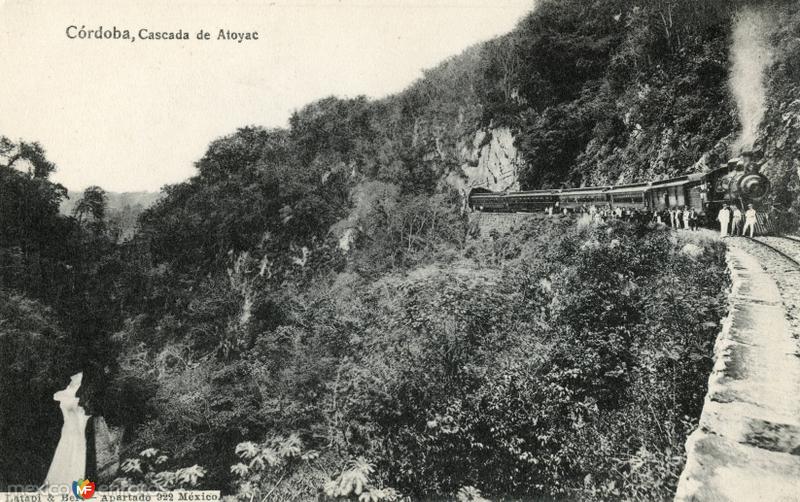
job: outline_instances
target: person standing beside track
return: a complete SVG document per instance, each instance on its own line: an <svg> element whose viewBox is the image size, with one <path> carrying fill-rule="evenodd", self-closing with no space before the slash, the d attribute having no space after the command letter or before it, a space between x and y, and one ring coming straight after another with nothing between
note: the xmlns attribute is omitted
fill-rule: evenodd
<svg viewBox="0 0 800 502"><path fill-rule="evenodd" d="M741 227L742 217L742 212L738 206L734 206L732 218L731 229L731 235L734 236L739 235L743 235Z"/></svg>
<svg viewBox="0 0 800 502"><path fill-rule="evenodd" d="M688 212L688 214L689 228L695 232L698 228L698 215L694 208L691 208Z"/></svg>
<svg viewBox="0 0 800 502"><path fill-rule="evenodd" d="M754 235L755 227L757 223L757 213L754 208L753 204L748 204L748 209L745 214L745 222L744 227L742 230L742 234L744 237L747 233L748 227L750 230L750 237L752 238Z"/></svg>
<svg viewBox="0 0 800 502"><path fill-rule="evenodd" d="M720 224L720 237L723 238L728 237L728 229L730 218L730 212L727 205L723 205L718 214L717 220Z"/></svg>

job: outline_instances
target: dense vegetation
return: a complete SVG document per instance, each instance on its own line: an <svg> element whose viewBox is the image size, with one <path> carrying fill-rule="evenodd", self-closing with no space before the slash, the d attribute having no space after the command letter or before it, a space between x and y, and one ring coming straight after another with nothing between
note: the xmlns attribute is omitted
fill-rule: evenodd
<svg viewBox="0 0 800 502"><path fill-rule="evenodd" d="M324 485L327 494L351 495L360 482L380 499L401 494L426 498L447 494L567 495L588 498L668 496L681 462L681 444L698 413L720 310L724 273L720 246L687 244L665 231L618 223L608 226L576 225L566 220L545 220L507 236L475 241L455 199L446 194L404 194L398 186L376 181L363 184L348 224L370 231L353 242L349 254L343 254L329 236L312 236L306 249L292 242L292 212L284 206L318 194L281 188L276 220L231 228L235 220L221 218L244 200L243 189L267 190L248 177L253 170L270 183L276 182L266 166L227 177L227 192L201 174L182 187L185 199L176 207L200 214L188 238L168 217L172 193L143 216L143 234L130 243L113 247L103 231L100 190L88 189L71 219L51 211L52 221L66 225L93 248L106 245L104 256L86 256L89 263L117 258L114 271L89 275L120 283L127 295L108 296L124 307L112 320L126 319L123 327L108 326L94 342L116 348L116 364L102 358L109 350L81 351L76 337L84 332L69 324L74 307L59 316L18 295L4 294L4 317L13 329L2 334L11 361L2 387L43 397L31 411L57 422L48 393L76 366L106 364L104 375L91 374L89 404L112 423L127 427L127 452L143 452L144 458L126 463L132 483L150 458L163 459L158 480L190 478L206 486L225 486L245 496L257 493L315 495ZM23 426L46 432L44 424L6 421L8 438ZM212 245L221 236L235 238L222 253ZM178 244L194 237L196 255L189 254ZM47 461L46 449L36 470L26 475L40 475ZM202 191L215 189L214 204L192 207L211 198ZM16 180L35 180L26 173L8 171ZM76 284L98 287L91 279L77 277ZM247 233L272 225L274 234ZM248 212L253 218L271 214L265 209ZM231 141L230 137L212 145L211 152ZM35 359L24 348L41 346ZM117 311L110 305L94 305L96 310ZM27 364L40 376L30 379ZM156 456L151 447L170 453Z"/></svg>
<svg viewBox="0 0 800 502"><path fill-rule="evenodd" d="M189 303L146 330L143 318L123 332L128 348L122 376L146 375L156 381L152 415L140 426L133 452L155 444L186 462L203 465L211 487L229 478L239 442L296 435L298 457L309 448L316 453L311 461L282 466L276 445L272 476L257 477L264 494L281 472L290 478L276 494L301 493L309 499L352 458L365 458L374 462L375 490L390 487L406 495L428 499L474 485L485 495L564 496L603 500L611 497L669 499L682 463L682 446L699 413L711 360L711 348L724 307L724 264L721 245L677 239L668 232L620 223L607 226L579 225L559 220L538 222L516 234L463 244L443 245L407 269L371 276L348 269L319 272L310 284L259 285L259 260L252 256L236 260L226 278L196 294ZM244 497L259 489L250 482L238 488ZM152 340L152 334L169 330L175 335ZM246 260L255 260L248 284ZM174 331L178 326L193 326L194 332ZM208 333L221 333L209 346Z"/></svg>
<svg viewBox="0 0 800 502"><path fill-rule="evenodd" d="M120 237L121 217L107 210L107 196L98 186L87 189L68 216L57 211L67 191L47 179L54 168L39 145L0 139L0 379L0 441L15 452L0 459L0 484L42 481L61 421L50 397L74 370L86 371L84 400L92 413L125 430L125 483L219 487L244 498L347 497L366 490L374 499L499 496L650 500L670 498L682 461L683 441L698 417L726 283L720 245L633 224L584 225L557 218L537 221L513 234L476 240L453 182L463 161L460 151L478 129L509 125L527 162L521 181L527 188L681 173L725 154L738 124L726 81L732 2L608 0L545 1L512 32L444 62L400 94L380 100L325 98L293 113L288 129L243 128L210 144L191 180L164 188L162 197L139 217L137 234ZM769 78L776 96L767 118L787 139L765 144L782 184L778 204L796 205L797 173L787 167L797 133L781 115L794 73L792 38L800 18L795 8L786 8L786 29L773 40L783 52Z"/></svg>

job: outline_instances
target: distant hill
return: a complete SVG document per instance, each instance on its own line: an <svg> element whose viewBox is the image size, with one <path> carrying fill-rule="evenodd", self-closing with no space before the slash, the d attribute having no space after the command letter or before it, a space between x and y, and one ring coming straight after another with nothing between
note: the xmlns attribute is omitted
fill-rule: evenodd
<svg viewBox="0 0 800 502"><path fill-rule="evenodd" d="M122 210L127 206L134 208L137 206L141 206L143 210L155 203L162 195L158 192L153 192L140 191L136 192L106 192L108 200L108 209ZM71 215L75 205L82 195L82 191L73 191L71 190L67 193L69 198L62 201L60 209L61 213L67 215Z"/></svg>
<svg viewBox="0 0 800 502"><path fill-rule="evenodd" d="M107 218L109 223L118 227L120 231L120 238L124 240L129 239L135 231L139 215L161 198L162 194L158 192L138 191L140 192L106 192L107 200ZM71 215L75 206L83 193L79 191L68 191L68 198L62 201L60 208L61 213L65 215Z"/></svg>

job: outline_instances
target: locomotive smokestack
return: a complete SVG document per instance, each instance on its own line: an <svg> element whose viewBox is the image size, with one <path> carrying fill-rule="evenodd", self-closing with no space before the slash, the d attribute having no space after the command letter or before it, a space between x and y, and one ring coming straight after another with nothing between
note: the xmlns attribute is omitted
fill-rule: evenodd
<svg viewBox="0 0 800 502"><path fill-rule="evenodd" d="M742 152L743 165L745 172L758 173L763 163L763 152L758 148L751 150L746 150Z"/></svg>
<svg viewBox="0 0 800 502"><path fill-rule="evenodd" d="M723 166L727 166L730 170L743 170L746 172L759 172L760 166L756 159L762 158L758 151L746 149L741 151L740 156L729 159Z"/></svg>
<svg viewBox="0 0 800 502"><path fill-rule="evenodd" d="M753 162L753 152L750 150L743 150L741 154L742 162L742 166L745 172L757 171L758 167Z"/></svg>

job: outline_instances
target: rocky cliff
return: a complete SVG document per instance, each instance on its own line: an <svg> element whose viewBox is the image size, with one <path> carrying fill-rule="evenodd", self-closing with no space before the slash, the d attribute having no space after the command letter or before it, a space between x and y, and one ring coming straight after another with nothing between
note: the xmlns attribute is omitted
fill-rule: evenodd
<svg viewBox="0 0 800 502"><path fill-rule="evenodd" d="M756 144L763 153L764 161L762 171L772 179L774 189L772 201L779 208L790 211L796 215L800 214L800 45L796 34L800 26L800 7L792 3L773 13L773 31L769 40L774 51L771 67L766 72L767 97L764 117Z"/></svg>
<svg viewBox="0 0 800 502"><path fill-rule="evenodd" d="M479 129L472 138L462 142L459 150L461 161L461 170L466 179L466 189L481 187L494 191L512 191L519 190L519 170L524 161L515 144L515 140L510 128L506 127Z"/></svg>

